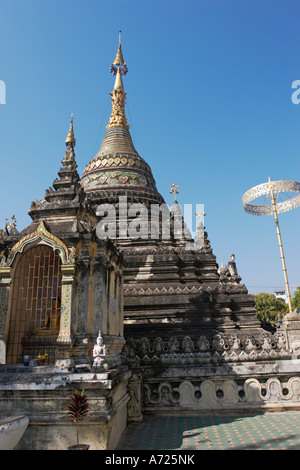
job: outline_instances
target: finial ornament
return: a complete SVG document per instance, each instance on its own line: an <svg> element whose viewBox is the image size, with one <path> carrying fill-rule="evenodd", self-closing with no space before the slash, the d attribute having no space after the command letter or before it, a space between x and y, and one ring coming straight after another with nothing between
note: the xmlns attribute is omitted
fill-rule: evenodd
<svg viewBox="0 0 300 470"><path fill-rule="evenodd" d="M200 218L200 219L205 216L206 216L205 212L201 211L198 212L197 213L196 211L195 216Z"/></svg>
<svg viewBox="0 0 300 470"><path fill-rule="evenodd" d="M11 218L11 222L10 223L7 217L5 220L6 222L5 229L13 229L11 228L15 229L17 224L16 216L14 214Z"/></svg>
<svg viewBox="0 0 300 470"><path fill-rule="evenodd" d="M119 42L118 49L115 60L114 60L110 69L111 73L114 75L116 75L119 69L121 75L126 75L128 71L128 69L125 61L124 60L121 45L121 29L119 32Z"/></svg>
<svg viewBox="0 0 300 470"><path fill-rule="evenodd" d="M113 91L110 95L112 99L112 112L110 117L109 124L106 126L107 130L114 128L120 127L129 130L129 127L125 113L125 104L126 94L124 90L122 79L122 75L126 75L128 70L125 62L123 56L121 46L121 30L119 33L119 44L117 54L115 59L110 69L111 73L116 76L116 78Z"/></svg>
<svg viewBox="0 0 300 470"><path fill-rule="evenodd" d="M176 194L180 193L179 192L179 186L176 186L174 183L173 185L172 183L171 188L170 194L173 194L174 196L174 200L176 200Z"/></svg>
<svg viewBox="0 0 300 470"><path fill-rule="evenodd" d="M74 135L73 126L73 109L71 115L71 120L69 132L65 142L66 142L67 147L70 144L74 146L75 146L76 142Z"/></svg>

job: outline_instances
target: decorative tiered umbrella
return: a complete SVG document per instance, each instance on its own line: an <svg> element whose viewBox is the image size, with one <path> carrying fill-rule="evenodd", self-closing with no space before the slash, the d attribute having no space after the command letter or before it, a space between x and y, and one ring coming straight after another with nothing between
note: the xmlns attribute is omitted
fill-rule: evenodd
<svg viewBox="0 0 300 470"><path fill-rule="evenodd" d="M269 178L269 182L258 185L245 192L242 198L244 210L253 215L274 215L277 232L282 263L288 302L290 314L292 311L292 306L288 280L284 254L278 218L278 213L285 212L294 209L300 205L300 183L292 181L286 181L282 180L278 181L273 181ZM261 201L259 205L249 204L256 199L260 199Z"/></svg>

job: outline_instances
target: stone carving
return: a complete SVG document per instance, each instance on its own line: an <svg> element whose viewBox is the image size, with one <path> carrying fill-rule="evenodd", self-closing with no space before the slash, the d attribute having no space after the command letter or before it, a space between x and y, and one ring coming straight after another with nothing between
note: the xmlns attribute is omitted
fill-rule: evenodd
<svg viewBox="0 0 300 470"><path fill-rule="evenodd" d="M210 290L209 286L206 290L203 286L191 286L193 287L183 286L185 287L177 286L175 290L174 287L166 287L164 286L160 288L158 287L152 288L148 287L147 289L142 288L130 287L129 286L124 288L124 295L129 297L134 296L143 296L147 295L168 294L173 295L174 293L181 294L189 294L198 293L200 294ZM241 293L247 293L247 289L244 285L236 284L230 283L232 284L221 285L217 288L211 291L215 293L226 293L230 294Z"/></svg>
<svg viewBox="0 0 300 470"><path fill-rule="evenodd" d="M143 419L142 411L142 407L141 384L141 375L137 374L133 374L129 382L128 386L128 390L130 398L127 406L128 414L128 418L129 422L139 422Z"/></svg>
<svg viewBox="0 0 300 470"><path fill-rule="evenodd" d="M300 377L292 377L286 382L281 382L278 378L274 377L269 379L264 383L255 378L246 379L243 384L239 384L233 379L205 379L198 383L194 383L189 380L184 380L180 384L168 382L154 383L145 383L143 389L144 405L146 410L162 408L176 407L176 409L204 410L213 409L232 409L243 409L246 407L255 409L260 405L266 408L274 409L281 404L290 402L291 406L299 401L300 395Z"/></svg>
<svg viewBox="0 0 300 470"><path fill-rule="evenodd" d="M281 382L278 378L274 377L267 380L266 384L261 384L258 379L253 378L245 380L244 390L245 388L246 397L248 401L253 401L257 402L259 401L270 402L295 401L295 402L299 401L300 393L300 377L292 377L286 382Z"/></svg>
<svg viewBox="0 0 300 470"><path fill-rule="evenodd" d="M164 347L164 343L162 339L162 338L159 337L155 339L153 343L153 346L156 354L160 355L163 351L165 346Z"/></svg>
<svg viewBox="0 0 300 470"><path fill-rule="evenodd" d="M158 384L157 383L154 389L150 384L144 384L144 401L150 403L154 405L161 404L159 405L170 406L179 403L179 394L177 390L173 389L172 385L168 382L162 382Z"/></svg>
<svg viewBox="0 0 300 470"><path fill-rule="evenodd" d="M14 214L11 218L11 219L10 223L7 217L5 220L6 223L4 229L1 229L0 232L0 239L9 236L14 235L18 235L19 232L18 231L16 228L17 222L16 217Z"/></svg>
<svg viewBox="0 0 300 470"><path fill-rule="evenodd" d="M229 362L237 362L256 361L268 359L278 359L290 357L293 351L287 351L285 336L283 332L277 332L273 335L265 331L259 335L243 334L217 334L212 337L207 337L203 335L193 338L186 336L182 338L172 337L164 340L160 337L155 338L150 340L144 337L139 340L128 339L124 350L128 363L151 364L198 364L214 362L224 363Z"/></svg>
<svg viewBox="0 0 300 470"><path fill-rule="evenodd" d="M179 387L179 391L180 399L179 401L181 406L188 406L192 403L196 403L198 401L195 397L194 387L192 383L186 380L181 383Z"/></svg>
<svg viewBox="0 0 300 470"><path fill-rule="evenodd" d="M99 330L99 334L97 338L96 343L94 346L93 351L93 359L94 357L93 367L102 369L104 368L104 364L106 352L106 348L103 342L103 339L101 335L101 333Z"/></svg>
<svg viewBox="0 0 300 470"><path fill-rule="evenodd" d="M191 353L193 350L194 344L192 340L189 336L187 336L183 339L182 346L185 353Z"/></svg>
<svg viewBox="0 0 300 470"><path fill-rule="evenodd" d="M207 340L206 336L200 336L200 337L197 342L197 344L198 350L203 352L208 350L210 346L208 339Z"/></svg>
<svg viewBox="0 0 300 470"><path fill-rule="evenodd" d="M138 355L136 351L136 345L133 339L129 338L124 346L124 350L123 351L126 358L126 360L129 366L133 368L138 368L140 364L141 360Z"/></svg>
<svg viewBox="0 0 300 470"><path fill-rule="evenodd" d="M227 265L219 267L218 272L220 276L220 281L223 285L228 283L233 284L237 284L240 282L241 278L238 274L235 261L235 255L231 254L229 263Z"/></svg>

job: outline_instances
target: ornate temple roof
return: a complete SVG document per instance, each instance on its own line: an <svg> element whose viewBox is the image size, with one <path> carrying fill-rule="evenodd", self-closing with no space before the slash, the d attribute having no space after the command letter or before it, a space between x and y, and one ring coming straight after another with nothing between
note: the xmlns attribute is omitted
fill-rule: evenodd
<svg viewBox="0 0 300 470"><path fill-rule="evenodd" d="M58 176L53 182L49 189L46 189L44 198L32 202L28 212L34 223L38 223L42 220L51 220L56 222L58 219L67 221L65 226L72 224L77 220L80 207L84 199L84 195L79 183L80 178L77 169L77 165L75 157L75 149L76 141L74 136L73 123L73 111L72 113L69 131L65 143L66 147L64 156L61 161L62 165L58 172Z"/></svg>
<svg viewBox="0 0 300 470"><path fill-rule="evenodd" d="M150 166L140 156L136 150L132 141L125 112L125 104L126 94L124 91L122 76L126 75L128 70L124 60L121 45L121 38L119 38L119 42L117 54L110 69L111 73L116 77L113 91L110 94L112 101L112 110L108 125L106 127L106 132L99 151L86 166L83 172L80 183L88 198L94 202L99 202L110 200L116 200L119 195L126 195L132 199L140 201L162 203L163 199L157 190Z"/></svg>

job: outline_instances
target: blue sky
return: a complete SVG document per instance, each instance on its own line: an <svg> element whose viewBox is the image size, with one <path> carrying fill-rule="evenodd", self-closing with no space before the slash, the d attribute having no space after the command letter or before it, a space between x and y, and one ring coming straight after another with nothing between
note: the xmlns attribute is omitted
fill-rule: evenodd
<svg viewBox="0 0 300 470"><path fill-rule="evenodd" d="M27 212L32 200L41 198L56 177L65 151L65 140L69 126L71 110L74 109L74 129L77 142L76 155L79 174L99 149L111 111L109 92L113 89L114 77L108 72L118 46L118 31L122 29L122 49L129 70L124 82L127 99L126 111L134 144L140 154L151 166L159 191L171 205L173 198L169 193L171 183L179 185L178 201L182 204L205 204L205 224L218 264L228 263L231 252L235 253L238 270L250 293L271 292L284 286L280 255L273 217L253 217L243 212L242 195L252 187L265 182L268 178L299 181L300 127L300 106L292 103L292 81L300 80L299 59L300 30L299 25L300 4L295 0L64 0L0 0L0 78L6 85L6 105L0 105L0 156L1 168L0 205L0 228L4 227L6 218L16 215L19 231L31 222ZM300 284L299 208L279 216L291 292Z"/></svg>

